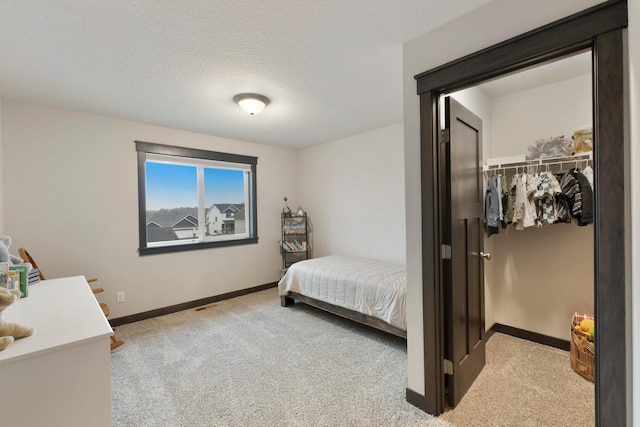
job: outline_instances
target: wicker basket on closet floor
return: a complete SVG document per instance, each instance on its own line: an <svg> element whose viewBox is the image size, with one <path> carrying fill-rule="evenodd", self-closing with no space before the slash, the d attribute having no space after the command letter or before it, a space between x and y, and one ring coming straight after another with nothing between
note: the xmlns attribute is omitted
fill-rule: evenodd
<svg viewBox="0 0 640 427"><path fill-rule="evenodd" d="M575 328L576 324L579 326L581 321L586 318L593 319L593 316L577 313L572 316L571 327L570 356L570 361L572 369L584 378L594 382L595 366L594 360L595 352L595 342L588 332L584 332L579 328Z"/></svg>

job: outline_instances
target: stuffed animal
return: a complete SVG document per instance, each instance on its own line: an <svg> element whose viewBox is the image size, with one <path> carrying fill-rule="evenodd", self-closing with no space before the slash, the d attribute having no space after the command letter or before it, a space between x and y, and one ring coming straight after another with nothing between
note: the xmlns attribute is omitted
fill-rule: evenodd
<svg viewBox="0 0 640 427"><path fill-rule="evenodd" d="M34 330L35 329L27 327L14 323L7 323L2 320L2 312L15 301L20 298L20 291L16 289L9 290L5 288L0 288L0 351L5 349L8 346L16 339L27 337L33 334Z"/></svg>
<svg viewBox="0 0 640 427"><path fill-rule="evenodd" d="M24 262L20 257L9 254L9 248L12 242L11 236L0 236L0 262L7 262L11 265L17 264L21 264Z"/></svg>

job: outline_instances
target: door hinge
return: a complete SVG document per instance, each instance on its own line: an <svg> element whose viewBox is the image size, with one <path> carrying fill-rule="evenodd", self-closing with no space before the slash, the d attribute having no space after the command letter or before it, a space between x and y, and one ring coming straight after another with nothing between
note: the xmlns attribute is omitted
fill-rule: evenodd
<svg viewBox="0 0 640 427"><path fill-rule="evenodd" d="M441 131L441 143L449 143L450 141L450 130L448 129L444 129L442 130Z"/></svg>
<svg viewBox="0 0 640 427"><path fill-rule="evenodd" d="M442 243L441 253L442 259L451 259L452 254L451 253L451 245L443 244Z"/></svg>
<svg viewBox="0 0 640 427"><path fill-rule="evenodd" d="M445 375L453 375L453 365L452 361L448 360L449 359L444 359L443 362L443 371Z"/></svg>

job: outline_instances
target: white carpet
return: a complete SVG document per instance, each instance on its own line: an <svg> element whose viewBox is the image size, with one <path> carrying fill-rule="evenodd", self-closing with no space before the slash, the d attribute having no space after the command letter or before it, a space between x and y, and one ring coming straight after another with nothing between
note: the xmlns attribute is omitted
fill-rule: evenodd
<svg viewBox="0 0 640 427"><path fill-rule="evenodd" d="M487 342L485 367L456 408L444 413L440 418L460 426L469 427L501 426L540 427L591 426L595 425L595 391L594 384L575 373L570 367L569 352L506 335L496 333Z"/></svg>
<svg viewBox="0 0 640 427"><path fill-rule="evenodd" d="M446 426L594 426L594 386L570 370L568 352L496 333L487 343L487 365L458 406L435 419L406 402L407 366L406 342L402 339L367 328L301 304L282 309L276 288L216 303L203 311L189 310L118 327L118 336L126 343L112 353L112 418L114 426L377 426L383 427Z"/></svg>
<svg viewBox="0 0 640 427"><path fill-rule="evenodd" d="M189 310L118 327L118 336L126 342L112 354L112 417L114 426L433 426L450 426L406 403L406 344L404 340L347 322L304 305L282 309L276 288L221 302L201 311Z"/></svg>

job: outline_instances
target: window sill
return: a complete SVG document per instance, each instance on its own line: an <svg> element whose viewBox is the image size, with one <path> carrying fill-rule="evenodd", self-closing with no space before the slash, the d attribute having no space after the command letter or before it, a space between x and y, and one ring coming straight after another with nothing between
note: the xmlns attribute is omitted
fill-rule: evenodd
<svg viewBox="0 0 640 427"><path fill-rule="evenodd" d="M251 237L249 238L233 240L215 241L203 242L187 244L173 245L138 248L139 256L177 252L196 250L232 246L251 244L255 244L259 242L257 237Z"/></svg>

